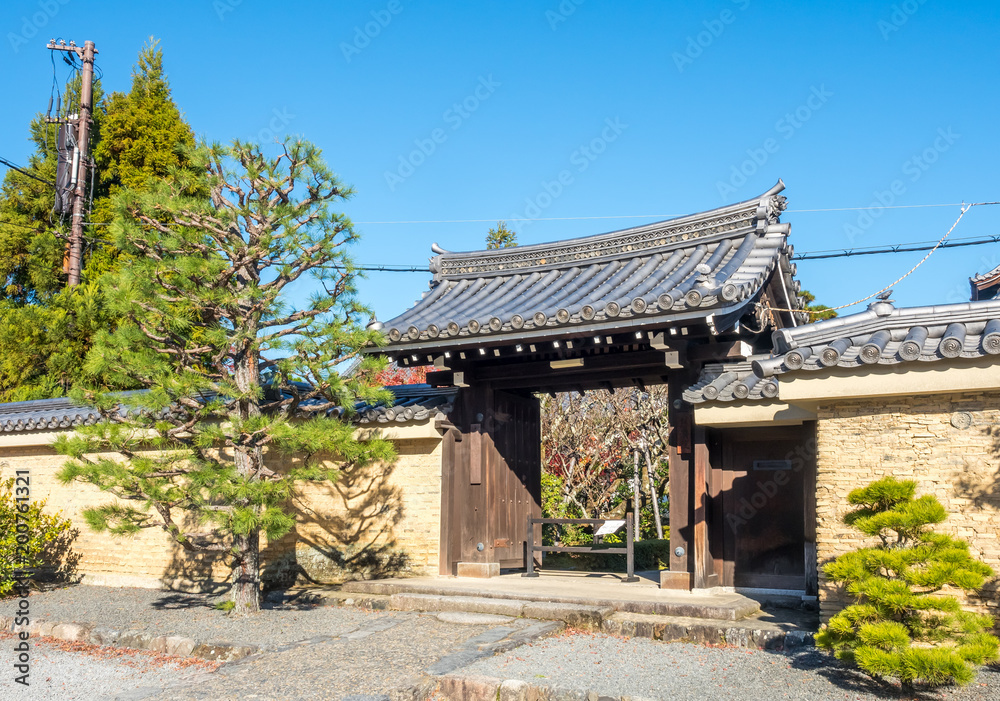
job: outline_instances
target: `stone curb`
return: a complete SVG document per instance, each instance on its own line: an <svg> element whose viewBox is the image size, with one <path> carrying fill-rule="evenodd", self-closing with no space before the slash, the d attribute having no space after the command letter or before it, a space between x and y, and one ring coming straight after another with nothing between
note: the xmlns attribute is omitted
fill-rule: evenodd
<svg viewBox="0 0 1000 701"><path fill-rule="evenodd" d="M785 651L814 645L814 634L808 631L755 628L751 625L727 625L723 622L685 619L657 619L619 614L603 620L600 630L604 633L624 637L639 637L668 642L685 642L716 645L726 645L735 647L773 651Z"/></svg>
<svg viewBox="0 0 1000 701"><path fill-rule="evenodd" d="M498 678L482 676L449 676L440 678L436 691L440 698L457 701L650 701L643 697L631 696L604 696L592 691L584 691L558 686L535 685L519 680L503 680Z"/></svg>
<svg viewBox="0 0 1000 701"><path fill-rule="evenodd" d="M156 635L147 632L130 630L125 631L96 627L80 623L66 623L46 621L35 621L28 625L14 626L14 618L0 616L0 630L15 633L27 631L30 637L52 637L60 640L82 642L95 645L146 650L182 657L196 657L213 661L228 662L240 659L259 652L259 647L251 645L236 645L228 643L199 642L191 638L174 635Z"/></svg>

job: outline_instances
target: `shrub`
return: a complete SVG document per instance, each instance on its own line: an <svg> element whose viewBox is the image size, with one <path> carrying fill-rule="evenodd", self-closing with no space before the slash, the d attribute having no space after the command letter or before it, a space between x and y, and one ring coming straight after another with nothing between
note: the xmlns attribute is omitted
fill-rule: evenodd
<svg viewBox="0 0 1000 701"><path fill-rule="evenodd" d="M42 513L46 502L17 502L15 479L12 477L0 482L0 597L8 596L14 588L14 573L17 569L40 570L39 575L51 575L68 574L76 560L69 551L69 545L75 535L70 520L60 518L59 513L53 514Z"/></svg>
<svg viewBox="0 0 1000 701"><path fill-rule="evenodd" d="M987 632L993 625L992 617L962 610L957 599L941 591L947 586L968 591L977 591L993 573L990 567L972 558L966 542L929 530L929 526L946 520L945 508L930 494L915 499L916 482L888 477L849 493L848 502L858 507L846 515L843 522L880 541L877 545L846 553L824 567L824 572L833 581L843 584L855 602L833 617L816 638L817 645L832 650L837 658L856 666L876 679L897 679L908 689L918 683L930 686L967 683L975 677L974 666L997 660L1000 641Z"/></svg>
<svg viewBox="0 0 1000 701"><path fill-rule="evenodd" d="M627 572L627 556L623 554L577 553L554 553L545 555L546 567L557 568L571 565L578 569L597 572ZM670 542L668 538L662 540L650 539L636 542L634 546L635 571L669 569ZM594 546L597 550L622 547L622 542L611 542L606 538L604 543Z"/></svg>

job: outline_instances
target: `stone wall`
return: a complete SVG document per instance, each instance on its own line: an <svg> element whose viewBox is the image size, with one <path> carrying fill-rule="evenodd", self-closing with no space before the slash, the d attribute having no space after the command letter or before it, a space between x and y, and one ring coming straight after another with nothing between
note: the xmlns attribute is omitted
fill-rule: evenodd
<svg viewBox="0 0 1000 701"><path fill-rule="evenodd" d="M850 490L890 474L899 478L917 481L917 495L932 494L940 500L950 516L936 529L969 541L972 553L1000 573L1000 391L838 401L817 407L817 547L820 568L835 557L865 544L863 536L840 521L848 510L847 497ZM820 603L824 621L841 608L847 600L838 586L826 580L820 569ZM971 607L999 616L998 578L992 579L978 597L968 600Z"/></svg>
<svg viewBox="0 0 1000 701"><path fill-rule="evenodd" d="M326 583L391 574L436 574L438 570L441 504L441 439L424 437L395 440L399 458L394 464L344 470L337 482L301 485L291 505L298 517L296 529L275 543L262 542L262 558L265 581L273 586L288 584L292 581ZM47 500L47 512L61 511L78 532L72 548L79 556L77 571L85 584L158 588L162 586L183 590L223 590L231 572L224 555L187 554L159 527L147 528L133 536L119 537L93 532L83 520L83 510L114 499L95 487L81 483L62 484L55 477L65 458L44 445L0 447L0 479L18 470L30 471L32 501Z"/></svg>

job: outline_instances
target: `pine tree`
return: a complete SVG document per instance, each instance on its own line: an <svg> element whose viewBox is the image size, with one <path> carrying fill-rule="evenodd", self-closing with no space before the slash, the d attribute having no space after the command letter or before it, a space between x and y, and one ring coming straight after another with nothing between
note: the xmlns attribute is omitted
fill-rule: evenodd
<svg viewBox="0 0 1000 701"><path fill-rule="evenodd" d="M84 358L97 331L117 323L104 304L95 280L120 264L121 251L111 242L106 225L113 216L113 197L122 188L143 189L149 181L165 177L171 168L185 167L185 153L194 143L194 135L174 103L163 71L162 52L153 39L140 52L129 93L114 92L107 99L95 83L92 140L96 171L93 207L88 219L97 224L87 228L82 286L67 289L62 266L68 225L53 215L54 188L15 171L8 172L0 205L0 357L0 401L14 401L62 396L80 374ZM29 161L31 171L43 180L55 181L56 160L56 127L38 115L30 127L36 151ZM69 84L62 104L76 104L80 90L79 76ZM128 382L108 387L127 388L134 386Z"/></svg>
<svg viewBox="0 0 1000 701"><path fill-rule="evenodd" d="M878 537L879 544L844 554L823 568L829 579L842 584L855 602L836 615L816 637L817 645L832 650L839 659L854 664L876 679L895 678L908 688L918 683L933 686L969 682L974 678L974 666L997 660L999 640L988 632L994 624L991 617L963 610L955 597L941 591L947 586L968 591L979 590L994 571L971 556L966 542L929 530L929 525L944 522L947 514L938 500L930 494L915 499L916 482L889 476L850 493L847 500L857 508L846 515L843 521L870 537Z"/></svg>
<svg viewBox="0 0 1000 701"><path fill-rule="evenodd" d="M232 600L237 613L259 609L261 531L270 541L284 535L295 523L288 504L297 481L336 479L334 464L360 464L394 459L392 444L376 437L356 440L352 424L327 412L351 414L357 399L391 402L391 393L370 383L385 362L364 355L357 371L343 377L337 371L369 344L385 343L380 332L361 326L371 313L356 300L356 272L345 249L359 238L348 218L332 209L352 194L326 166L318 149L308 142L289 139L277 157L266 157L258 145L202 146L191 157L204 171L205 197L189 170L179 169L147 190L123 190L117 198L114 244L130 257L130 264L104 277L102 284L112 310L123 320L115 330L98 334L85 366L91 377L136 381L148 391L122 397L82 385L72 396L99 407L107 420L59 440L55 449L71 458L59 476L65 481L83 480L115 495L120 501L85 511L93 529L126 535L147 527L162 527L188 553L229 553L233 567ZM286 297L303 276L314 278L323 290L304 309L290 310ZM279 468L281 455L290 457L291 468Z"/></svg>
<svg viewBox="0 0 1000 701"><path fill-rule="evenodd" d="M818 304L813 304L815 297L812 293L806 290L802 290L799 294L805 300L805 310L812 312L810 315L810 321L820 321L834 318L838 316L837 311L826 305Z"/></svg>
<svg viewBox="0 0 1000 701"><path fill-rule="evenodd" d="M516 232L508 228L505 221L498 221L496 227L489 229L486 239L487 249L498 249L517 246L516 236Z"/></svg>

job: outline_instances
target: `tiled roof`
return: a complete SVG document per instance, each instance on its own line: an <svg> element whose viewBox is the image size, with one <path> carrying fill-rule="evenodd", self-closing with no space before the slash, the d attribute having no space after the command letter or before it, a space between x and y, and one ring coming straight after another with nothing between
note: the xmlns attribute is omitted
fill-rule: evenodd
<svg viewBox="0 0 1000 701"><path fill-rule="evenodd" d="M737 401L745 399L756 400L775 398L778 394L778 378L761 378L754 374L751 360L734 363L714 363L706 364L701 372L697 383L684 391L683 398L690 403L702 403L708 401Z"/></svg>
<svg viewBox="0 0 1000 701"><path fill-rule="evenodd" d="M997 267L987 272L978 274L969 279L974 283L983 282L1000 277L1000 266Z"/></svg>
<svg viewBox="0 0 1000 701"><path fill-rule="evenodd" d="M396 400L391 408L384 405L369 406L361 403L355 406L358 411L358 421L362 424L417 421L446 416L451 410L458 388L454 387L432 387L426 384L404 385L387 388L393 391Z"/></svg>
<svg viewBox="0 0 1000 701"><path fill-rule="evenodd" d="M69 398L61 398L0 404L0 432L11 432L49 430L84 425L90 425L100 420L100 416L96 409L75 404Z"/></svg>
<svg viewBox="0 0 1000 701"><path fill-rule="evenodd" d="M706 212L615 232L554 243L466 253L448 253L435 246L430 268L434 275L429 292L409 310L384 324L389 344L383 351L474 345L504 337L529 339L578 330L584 333L613 325L630 325L733 314L751 304L778 268L792 304L801 307L787 240L790 226L778 222L786 200L778 194L785 186L780 183L758 198Z"/></svg>
<svg viewBox="0 0 1000 701"><path fill-rule="evenodd" d="M1000 362L1000 300L985 300L967 303L896 309L889 301L874 302L865 312L773 332L773 355L754 358L745 363L706 365L697 383L684 392L684 399L693 403L778 397L778 382L781 375L794 372L820 371L835 367L861 370L868 366L935 362L954 359L993 356ZM753 384L751 391L745 395L741 385Z"/></svg>
<svg viewBox="0 0 1000 701"><path fill-rule="evenodd" d="M391 408L381 404L371 406L361 402L355 405L357 413L354 420L361 425L419 421L446 415L450 410L457 388L435 388L425 384L388 387L397 399ZM76 404L67 398L0 404L0 433L52 430L93 424L101 420L96 409ZM302 414L309 413L308 403L299 408Z"/></svg>

